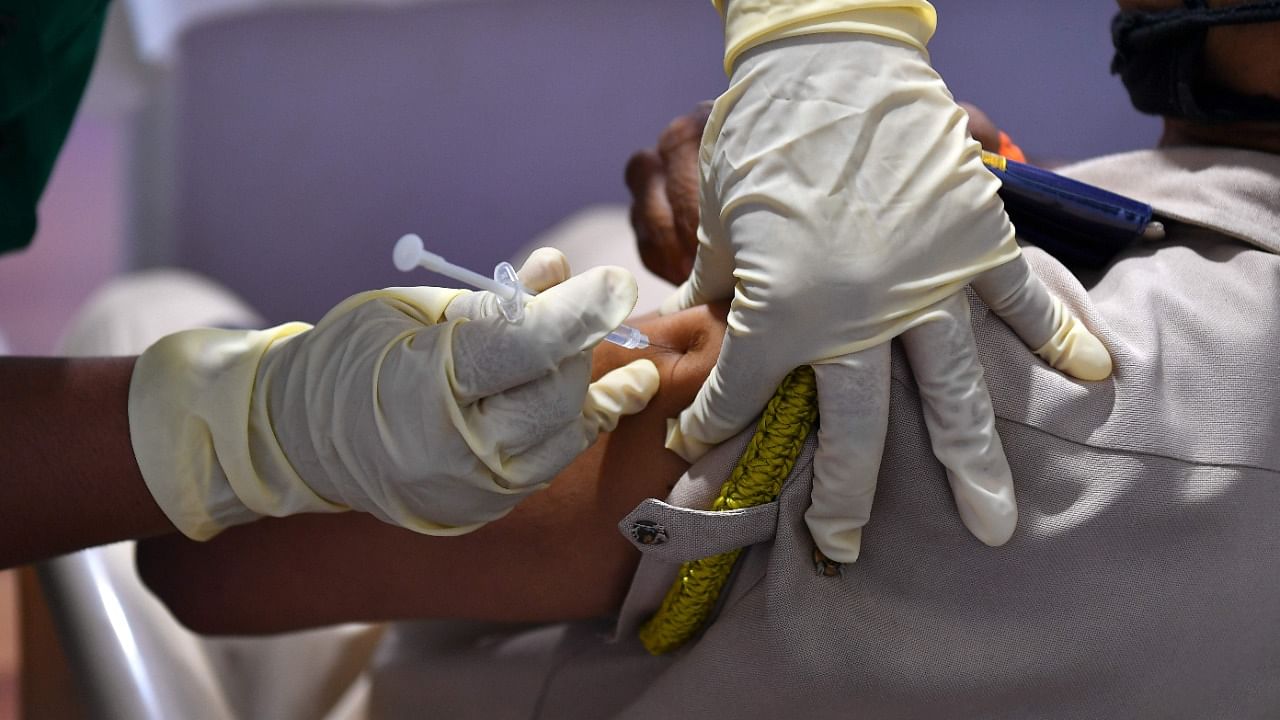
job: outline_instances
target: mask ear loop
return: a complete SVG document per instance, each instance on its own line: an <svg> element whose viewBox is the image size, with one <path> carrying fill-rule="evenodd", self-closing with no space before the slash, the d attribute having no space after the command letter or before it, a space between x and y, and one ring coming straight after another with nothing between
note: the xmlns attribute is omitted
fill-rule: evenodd
<svg viewBox="0 0 1280 720"><path fill-rule="evenodd" d="M1199 28L1193 31L1196 35L1195 41L1187 44L1177 56L1175 61L1180 65L1173 75L1174 91L1184 115L1189 119L1195 121L1203 121L1208 119L1208 115L1202 108L1196 97L1196 77L1203 66L1201 62L1208 34L1208 28ZM1185 0L1184 7L1188 10L1208 10L1208 0Z"/></svg>

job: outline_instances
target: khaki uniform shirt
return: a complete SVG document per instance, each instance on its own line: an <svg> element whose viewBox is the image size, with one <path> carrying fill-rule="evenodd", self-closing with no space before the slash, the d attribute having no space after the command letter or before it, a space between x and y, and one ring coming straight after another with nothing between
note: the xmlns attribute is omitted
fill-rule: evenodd
<svg viewBox="0 0 1280 720"><path fill-rule="evenodd" d="M648 546L619 619L529 628L429 623L402 625L383 648L373 674L373 717L538 718L1096 718L1100 717L1275 718L1280 712L1280 321L1280 157L1242 151L1182 149L1138 152L1095 160L1066 170L1070 175L1152 203L1167 220L1167 239L1135 245L1085 285L1047 254L1028 248L1033 268L1104 340L1116 360L1114 378L1100 383L1079 383L1046 367L975 298L971 298L976 335L1017 490L1021 521L1010 543L1000 548L983 547L959 522L943 469L931 454L915 387L900 353L895 355L889 437L861 559L837 579L814 575L803 517L811 486L812 438L777 502L748 513L704 513L746 439L726 443L692 468L665 503L646 501L621 524L645 520L666 526L668 542ZM703 636L669 657L649 657L636 639L635 629L656 607L681 561L741 546L748 546Z"/></svg>

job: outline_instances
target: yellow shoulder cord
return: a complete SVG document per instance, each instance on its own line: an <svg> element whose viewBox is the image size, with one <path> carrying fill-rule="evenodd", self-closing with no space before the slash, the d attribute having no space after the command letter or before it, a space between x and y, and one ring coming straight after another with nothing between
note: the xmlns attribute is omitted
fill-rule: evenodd
<svg viewBox="0 0 1280 720"><path fill-rule="evenodd" d="M712 506L715 511L732 510L764 504L776 500L817 417L816 384L813 369L806 365L795 369L785 378L763 412L755 433L730 477L726 480ZM646 649L653 655L665 654L679 648L700 630L709 617L742 549L740 548L723 554L684 563L657 612L640 629L639 636Z"/></svg>

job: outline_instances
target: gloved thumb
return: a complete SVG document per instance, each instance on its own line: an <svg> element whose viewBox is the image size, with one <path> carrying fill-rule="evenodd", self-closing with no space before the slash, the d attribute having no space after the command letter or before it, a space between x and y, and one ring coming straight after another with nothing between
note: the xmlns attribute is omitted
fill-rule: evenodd
<svg viewBox="0 0 1280 720"><path fill-rule="evenodd" d="M636 281L627 270L616 267L597 267L567 280L530 299L522 322L510 324L501 318L492 316L461 324L454 333L453 348L455 381L460 400L474 400L501 392L539 377L555 369L566 359L594 346L625 320L634 307L638 297Z"/></svg>
<svg viewBox="0 0 1280 720"><path fill-rule="evenodd" d="M517 271L518 279L523 286L534 293L540 293L568 279L571 275L570 265L564 253L555 248L543 247L533 251Z"/></svg>
<svg viewBox="0 0 1280 720"><path fill-rule="evenodd" d="M592 437L601 432L610 432L615 429L621 417L642 411L660 388L660 375L654 363L648 359L638 359L625 366L614 369L589 386L587 396L583 406L583 419L588 432Z"/></svg>

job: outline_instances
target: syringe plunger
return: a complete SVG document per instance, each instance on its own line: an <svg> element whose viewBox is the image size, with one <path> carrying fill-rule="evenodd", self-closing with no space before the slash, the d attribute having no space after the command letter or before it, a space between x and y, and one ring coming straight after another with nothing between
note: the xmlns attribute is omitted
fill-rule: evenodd
<svg viewBox="0 0 1280 720"><path fill-rule="evenodd" d="M514 267L504 261L496 265L493 279L449 262L439 255L426 250L420 237L415 234L407 234L398 240L393 251L393 261L398 270L406 272L420 266L477 288L490 291L499 299L499 306L505 318L510 322L518 322L523 318L524 298L536 294L521 286ZM643 349L650 345L648 338L641 330L625 325L621 325L606 336L604 340L627 349Z"/></svg>

